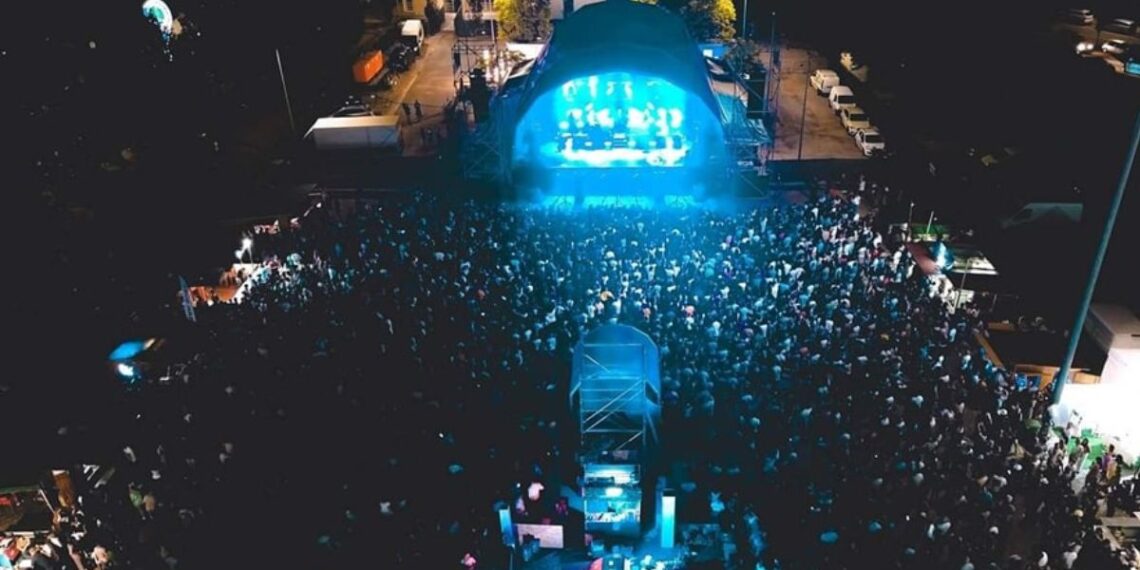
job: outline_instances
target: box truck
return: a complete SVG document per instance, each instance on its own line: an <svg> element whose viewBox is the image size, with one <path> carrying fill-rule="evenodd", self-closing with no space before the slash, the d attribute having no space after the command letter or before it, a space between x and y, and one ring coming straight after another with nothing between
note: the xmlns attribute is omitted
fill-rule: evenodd
<svg viewBox="0 0 1140 570"><path fill-rule="evenodd" d="M317 150L364 150L371 149L385 151L398 152L402 150L401 128L398 115L380 115L378 116L341 117L327 117L318 119L306 134L306 138L312 137Z"/></svg>

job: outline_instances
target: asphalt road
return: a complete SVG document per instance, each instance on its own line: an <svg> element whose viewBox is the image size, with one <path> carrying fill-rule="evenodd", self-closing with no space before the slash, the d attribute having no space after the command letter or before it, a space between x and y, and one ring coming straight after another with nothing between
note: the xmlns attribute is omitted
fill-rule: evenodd
<svg viewBox="0 0 1140 570"><path fill-rule="evenodd" d="M773 160L865 159L864 155L844 129L839 118L831 111L826 97L817 94L808 84L810 74L816 69L822 68L835 69L834 65L830 64L821 56L808 50L797 48L784 48L781 53L781 66L778 85L778 99L775 103L777 115ZM884 133L884 137L890 145L889 133ZM801 144L801 131L803 135L802 156L800 150ZM807 102L804 106L805 86Z"/></svg>
<svg viewBox="0 0 1140 570"><path fill-rule="evenodd" d="M1094 42L1096 46L1096 51L1085 56L1091 58L1100 58L1118 73L1123 74L1124 63L1117 56L1100 52L1100 45L1109 40L1117 39L1131 45L1140 45L1140 38L1130 35L1116 33L1109 31L1101 31L1098 36L1098 31L1094 25L1058 24L1054 26L1054 31L1071 34L1074 38L1074 50L1076 41L1087 41Z"/></svg>
<svg viewBox="0 0 1140 570"><path fill-rule="evenodd" d="M400 116L404 125L403 132L404 156L429 156L434 154L441 134L440 130L443 119L442 112L447 103L455 97L455 90L451 52L456 38L452 32L442 32L426 38L422 48L423 53L408 71L402 74L397 85L387 96L377 102L376 113L381 114L395 114ZM415 118L414 103L419 101L423 115L422 119ZM402 107L406 103L413 112L410 116L403 112ZM428 136L429 129L434 139Z"/></svg>

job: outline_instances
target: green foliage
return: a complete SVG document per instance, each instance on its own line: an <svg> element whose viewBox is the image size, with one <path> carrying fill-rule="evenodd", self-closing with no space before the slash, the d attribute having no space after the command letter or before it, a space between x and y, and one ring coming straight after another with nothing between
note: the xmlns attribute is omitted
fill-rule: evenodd
<svg viewBox="0 0 1140 570"><path fill-rule="evenodd" d="M698 41L713 40L725 40L732 39L735 33L736 17L735 7L732 0L689 0L680 8L680 13L684 19L691 35Z"/></svg>
<svg viewBox="0 0 1140 570"><path fill-rule="evenodd" d="M552 31L550 4L550 0L494 0L493 6L498 18L498 32L500 37L509 41L534 42L548 40Z"/></svg>
<svg viewBox="0 0 1140 570"><path fill-rule="evenodd" d="M760 43L750 40L738 38L732 41L731 47L725 56L725 59L735 70L743 72L751 72L751 68L759 61L760 47Z"/></svg>

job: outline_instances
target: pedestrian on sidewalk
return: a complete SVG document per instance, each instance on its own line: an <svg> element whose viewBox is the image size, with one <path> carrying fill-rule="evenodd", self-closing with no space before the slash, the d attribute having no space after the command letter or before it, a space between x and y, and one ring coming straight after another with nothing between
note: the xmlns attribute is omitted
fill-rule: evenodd
<svg viewBox="0 0 1140 570"><path fill-rule="evenodd" d="M426 140L428 144L433 144L434 146L435 141L435 137L434 130L428 127L426 135Z"/></svg>
<svg viewBox="0 0 1140 570"><path fill-rule="evenodd" d="M423 119L423 113L422 109L421 104L418 99L414 101L414 107L416 119L417 123Z"/></svg>
<svg viewBox="0 0 1140 570"><path fill-rule="evenodd" d="M412 115L411 114L411 109L409 105L405 102L400 104L405 115L405 117L408 122L411 122Z"/></svg>

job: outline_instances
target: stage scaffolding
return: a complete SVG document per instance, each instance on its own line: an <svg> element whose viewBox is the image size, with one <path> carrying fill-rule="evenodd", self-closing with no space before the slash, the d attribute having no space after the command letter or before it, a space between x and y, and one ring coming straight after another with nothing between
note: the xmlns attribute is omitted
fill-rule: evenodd
<svg viewBox="0 0 1140 570"><path fill-rule="evenodd" d="M638 537L643 529L643 508L654 504L643 505L643 497L655 497L653 479L645 476L653 472L652 458L657 447L661 407L659 350L650 338L638 329L623 325L607 325L589 332L576 347L574 353L570 403L578 420L581 445L578 456L582 469L582 493L586 532L614 537Z"/></svg>
<svg viewBox="0 0 1140 570"><path fill-rule="evenodd" d="M584 462L606 462L641 463L655 449L660 418L660 378L658 349L645 333L625 325L608 325L592 331L578 344L574 353L573 374L570 398L578 419L581 442L580 453Z"/></svg>

